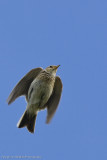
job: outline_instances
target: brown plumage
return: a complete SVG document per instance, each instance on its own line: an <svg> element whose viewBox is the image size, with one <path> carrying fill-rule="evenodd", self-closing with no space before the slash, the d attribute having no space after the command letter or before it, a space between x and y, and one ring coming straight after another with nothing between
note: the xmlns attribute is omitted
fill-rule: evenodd
<svg viewBox="0 0 107 160"><path fill-rule="evenodd" d="M46 123L49 123L53 116L58 106L60 99L62 91L62 83L61 79L57 76L56 75L57 67L58 69L59 65L57 66L51 66L47 67L44 71L42 68L37 68L33 69L24 76L15 87L9 96L7 101L9 105L10 104L18 97L22 95L24 95L26 98L27 102L27 106L26 110L19 121L17 126L19 127L17 128L27 127L28 130L32 133L34 132L35 124L38 111L42 110L46 108L47 108L47 116Z"/></svg>

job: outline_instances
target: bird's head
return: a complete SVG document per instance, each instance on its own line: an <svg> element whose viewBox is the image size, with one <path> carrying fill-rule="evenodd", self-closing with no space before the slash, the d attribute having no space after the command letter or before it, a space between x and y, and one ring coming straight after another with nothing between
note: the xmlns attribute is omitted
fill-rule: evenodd
<svg viewBox="0 0 107 160"><path fill-rule="evenodd" d="M60 65L54 66L56 65L51 65L53 66L48 66L45 70L49 73L55 76L56 74L56 72L58 68Z"/></svg>

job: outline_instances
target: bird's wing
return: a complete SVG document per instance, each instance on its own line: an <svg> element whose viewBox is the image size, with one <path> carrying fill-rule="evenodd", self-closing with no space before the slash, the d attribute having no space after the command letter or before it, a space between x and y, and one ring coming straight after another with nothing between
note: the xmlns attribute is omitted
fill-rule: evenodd
<svg viewBox="0 0 107 160"><path fill-rule="evenodd" d="M55 83L54 87L53 92L46 105L47 107L47 116L46 123L49 123L53 116L58 106L60 99L62 91L62 87L63 87L61 79L57 76L56 75Z"/></svg>
<svg viewBox="0 0 107 160"><path fill-rule="evenodd" d="M16 98L22 95L25 95L27 99L27 95L29 87L31 83L36 77L40 72L41 71L44 69L40 68L36 68L34 69L33 69L26 74L18 83L12 91L9 96L7 100L8 104L10 104L14 101L15 101Z"/></svg>

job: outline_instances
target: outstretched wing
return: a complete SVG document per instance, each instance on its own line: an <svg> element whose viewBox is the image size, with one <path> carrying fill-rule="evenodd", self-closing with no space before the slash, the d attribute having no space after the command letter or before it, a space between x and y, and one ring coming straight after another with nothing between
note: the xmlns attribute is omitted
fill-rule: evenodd
<svg viewBox="0 0 107 160"><path fill-rule="evenodd" d="M22 95L25 95L27 99L27 95L29 87L31 83L36 77L40 72L41 71L44 69L40 68L36 68L34 69L33 69L24 76L18 83L12 91L9 96L7 100L8 104L10 104L14 101L15 101L16 98Z"/></svg>
<svg viewBox="0 0 107 160"><path fill-rule="evenodd" d="M62 87L63 87L61 79L57 76L56 75L55 83L52 95L51 96L46 105L47 107L47 116L46 123L49 123L53 116L58 106L60 99L62 91Z"/></svg>

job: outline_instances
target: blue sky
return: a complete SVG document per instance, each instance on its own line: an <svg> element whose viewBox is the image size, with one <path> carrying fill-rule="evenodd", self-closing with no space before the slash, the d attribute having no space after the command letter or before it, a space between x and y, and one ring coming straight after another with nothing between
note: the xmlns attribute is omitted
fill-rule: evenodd
<svg viewBox="0 0 107 160"><path fill-rule="evenodd" d="M39 156L44 160L63 160L67 159L78 160L107 160L107 0L56 0L52 1L48 0L20 0L16 1L12 0L0 0L0 71L1 77L0 90L1 90L0 99L0 156L6 155L15 156L25 155L32 156ZM61 100L57 111L52 121L49 125L45 125L46 111L43 111L38 114L34 135L29 133L26 128L22 129L18 129L16 125L26 107L26 103L24 97L21 97L15 101L12 105L8 106L6 100L9 94L18 81L30 70L40 66L44 68L50 65L57 65L60 64L61 66L58 70L57 74L61 77L63 84L63 91Z"/></svg>

